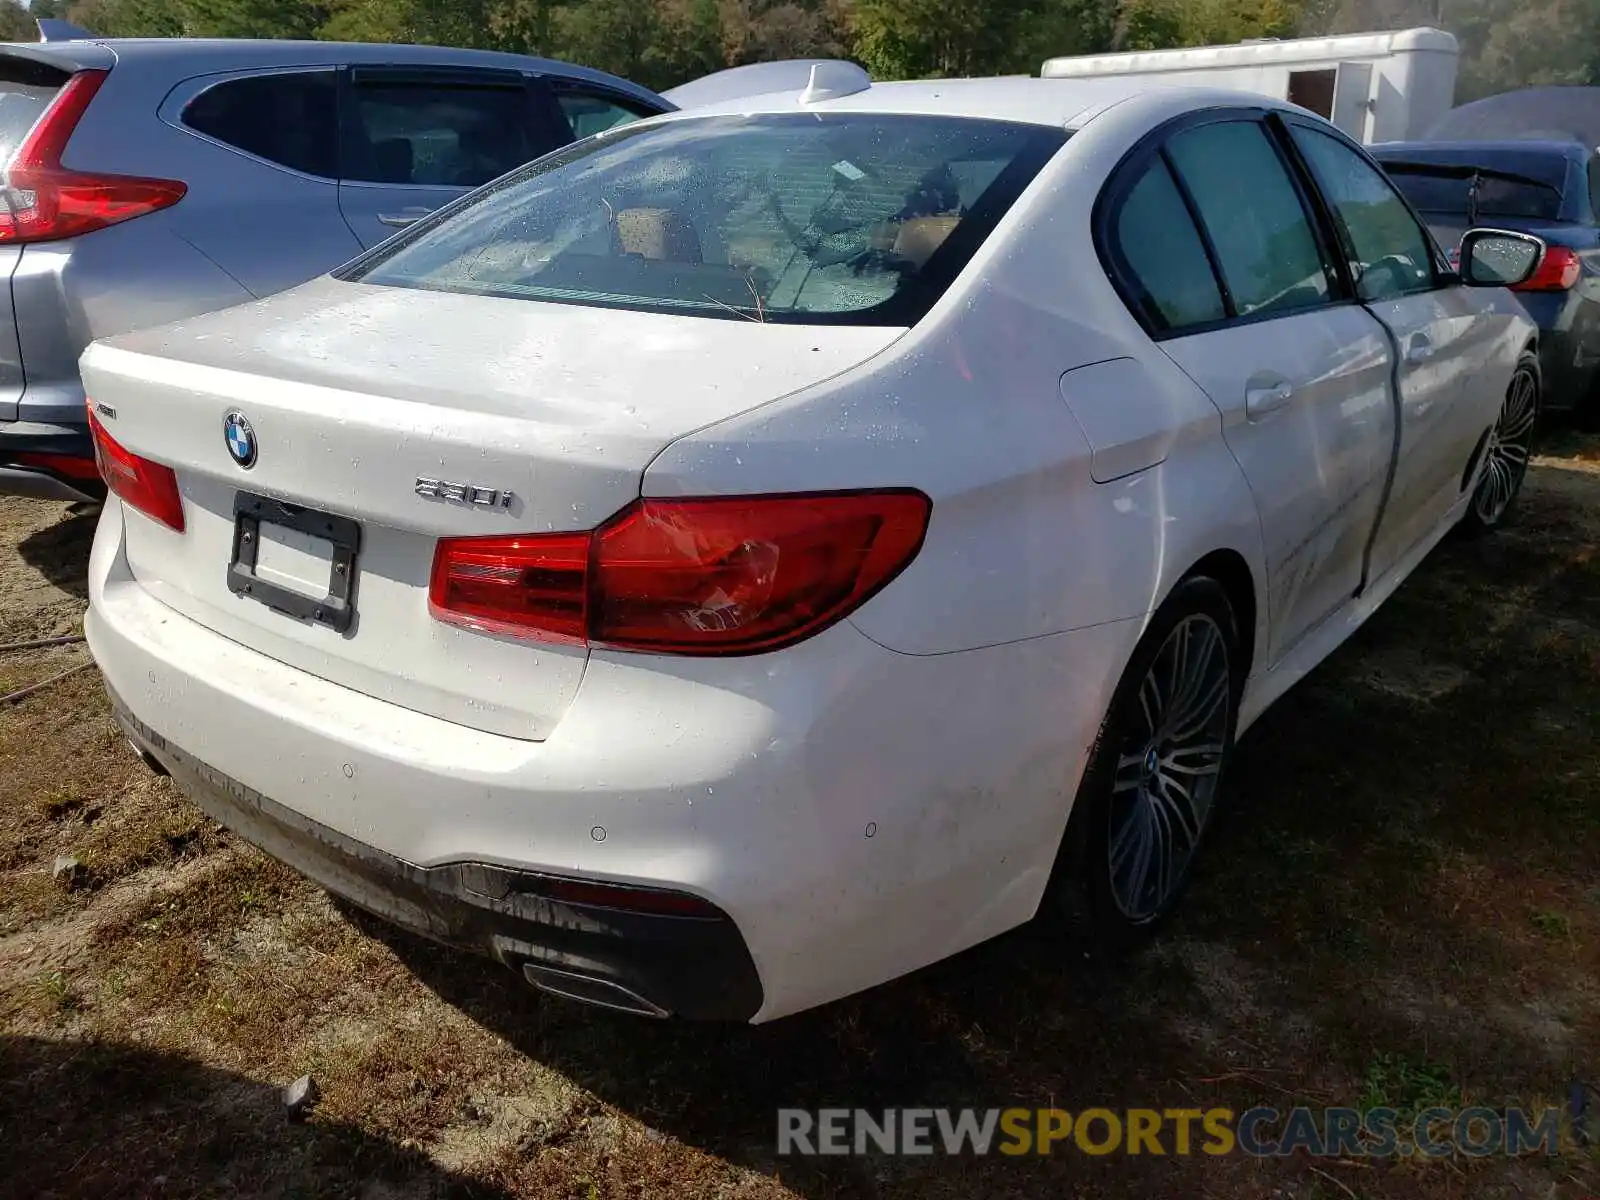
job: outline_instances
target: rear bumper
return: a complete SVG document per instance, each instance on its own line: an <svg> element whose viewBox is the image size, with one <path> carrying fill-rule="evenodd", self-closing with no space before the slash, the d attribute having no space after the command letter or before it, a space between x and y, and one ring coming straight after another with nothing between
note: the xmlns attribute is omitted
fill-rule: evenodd
<svg viewBox="0 0 1600 1200"><path fill-rule="evenodd" d="M104 500L105 488L95 468L93 446L86 426L19 422L0 423L0 495L17 495L73 502Z"/></svg>
<svg viewBox="0 0 1600 1200"><path fill-rule="evenodd" d="M1539 354L1543 407L1552 411L1572 410L1585 405L1600 379L1600 326L1591 303L1578 292L1565 293L1519 293L1518 298L1539 329Z"/></svg>
<svg viewBox="0 0 1600 1200"><path fill-rule="evenodd" d="M572 704L549 738L537 742L481 731L386 702L286 665L210 630L159 602L131 573L123 548L124 522L146 520L111 498L103 513L89 567L88 641L131 732L209 812L351 901L440 939L486 951L520 968L529 963L611 980L667 1011L766 1021L847 995L922 967L1032 918L1056 855L1080 766L1141 623L1135 620L975 651L922 657L890 653L844 622L782 653L730 659L667 659L594 651ZM543 905L536 875L696 896L727 919L687 929ZM478 888L464 881L487 872L498 882Z"/></svg>
<svg viewBox="0 0 1600 1200"><path fill-rule="evenodd" d="M448 945L492 956L545 990L643 1015L748 1021L761 1007L762 991L751 957L736 927L728 916L669 916L574 903L541 895L550 878L480 862L420 867L322 825L210 767L139 720L108 686L115 717L135 746L159 763L197 804L216 821L340 897L396 925Z"/></svg>

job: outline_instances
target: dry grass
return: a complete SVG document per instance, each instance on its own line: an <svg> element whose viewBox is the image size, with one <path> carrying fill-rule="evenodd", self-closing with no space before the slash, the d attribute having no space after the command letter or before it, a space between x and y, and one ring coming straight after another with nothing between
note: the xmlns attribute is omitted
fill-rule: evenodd
<svg viewBox="0 0 1600 1200"><path fill-rule="evenodd" d="M1517 525L1485 543L1449 542L1366 630L1271 713L1242 745L1229 809L1188 909L1150 953L1118 967L1090 966L1030 929L872 993L763 1029L662 1026L540 1000L497 969L343 913L316 889L221 833L125 751L89 671L0 715L0 1196L703 1197L751 1198L1092 1196L1580 1198L1600 1193L1600 1162L1581 1151L1550 1161L1378 1166L1289 1161L1055 1158L1030 1162L858 1159L793 1162L772 1157L778 1105L1145 1105L1544 1103L1600 1072L1600 649L1600 440L1565 433L1535 474ZM0 499L0 642L76 629L90 525L49 504ZM82 659L81 646L0 657L0 689L22 686ZM324 1096L309 1124L284 1121L275 1089L311 1071ZM85 863L83 886L68 892L50 878L56 855Z"/></svg>

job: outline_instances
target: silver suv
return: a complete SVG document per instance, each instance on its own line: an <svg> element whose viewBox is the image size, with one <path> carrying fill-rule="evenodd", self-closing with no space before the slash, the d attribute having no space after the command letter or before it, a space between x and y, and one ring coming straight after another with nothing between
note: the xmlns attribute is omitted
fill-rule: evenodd
<svg viewBox="0 0 1600 1200"><path fill-rule="evenodd" d="M232 305L287 288L336 267L443 203L561 145L615 124L674 109L669 101L628 81L585 68L513 55L435 47L304 42L169 39L71 41L0 45L0 274L10 284L0 291L0 492L86 500L104 496L87 431L78 357L91 340Z"/></svg>

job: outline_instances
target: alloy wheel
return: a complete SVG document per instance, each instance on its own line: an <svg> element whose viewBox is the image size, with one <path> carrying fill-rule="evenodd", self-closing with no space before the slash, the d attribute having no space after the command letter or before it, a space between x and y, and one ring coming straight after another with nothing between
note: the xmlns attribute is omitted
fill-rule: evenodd
<svg viewBox="0 0 1600 1200"><path fill-rule="evenodd" d="M1486 466L1472 502L1475 516L1484 527L1491 527L1498 523L1519 491L1528 467L1537 412L1538 380L1530 369L1522 367L1513 375L1497 424L1491 433L1485 450Z"/></svg>
<svg viewBox="0 0 1600 1200"><path fill-rule="evenodd" d="M1199 612L1183 619L1166 638L1140 685L1119 750L1107 832L1112 898L1127 920L1138 923L1155 919L1182 886L1214 804L1231 725L1233 694L1229 649L1224 633L1213 617Z"/></svg>

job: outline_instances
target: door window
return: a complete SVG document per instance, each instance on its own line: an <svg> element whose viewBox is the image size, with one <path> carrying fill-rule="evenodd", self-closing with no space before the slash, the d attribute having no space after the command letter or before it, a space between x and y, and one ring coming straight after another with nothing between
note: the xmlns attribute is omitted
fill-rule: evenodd
<svg viewBox="0 0 1600 1200"><path fill-rule="evenodd" d="M648 109L617 97L573 89L561 89L556 97L562 112L570 126L575 141L617 126L621 126L654 114Z"/></svg>
<svg viewBox="0 0 1600 1200"><path fill-rule="evenodd" d="M343 178L370 183L473 187L483 184L540 155L546 148L535 134L531 107L524 88L358 81L354 89L354 111Z"/></svg>
<svg viewBox="0 0 1600 1200"><path fill-rule="evenodd" d="M1132 285L1129 299L1151 327L1165 332L1220 321L1226 316L1220 290L1201 239L1163 157L1156 157L1123 199L1114 221L1114 244L1123 280Z"/></svg>
<svg viewBox="0 0 1600 1200"><path fill-rule="evenodd" d="M1338 138L1314 129L1296 124L1291 126L1292 135L1335 215L1346 255L1361 300L1377 301L1429 290L1436 286L1435 258L1430 237L1380 170Z"/></svg>
<svg viewBox="0 0 1600 1200"><path fill-rule="evenodd" d="M1328 302L1333 284L1306 209L1284 163L1263 125L1255 121L1229 121L1202 125L1182 131L1172 138L1167 149L1174 167L1188 189L1213 248L1236 315L1247 316L1299 310Z"/></svg>
<svg viewBox="0 0 1600 1200"><path fill-rule="evenodd" d="M183 110L181 123L218 141L268 161L317 177L337 177L337 105L336 78L332 69L255 75L218 83L193 98Z"/></svg>

